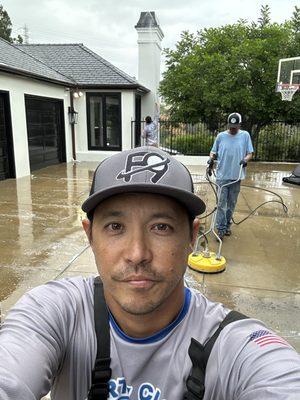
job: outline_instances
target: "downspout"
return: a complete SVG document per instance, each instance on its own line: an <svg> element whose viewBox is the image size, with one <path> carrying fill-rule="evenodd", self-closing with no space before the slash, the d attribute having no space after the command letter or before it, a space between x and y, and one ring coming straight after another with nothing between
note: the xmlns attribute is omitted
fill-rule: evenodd
<svg viewBox="0 0 300 400"><path fill-rule="evenodd" d="M73 123L71 123L71 131L72 149L72 153L73 161L76 161L76 150L75 133L75 124ZM70 105L72 112L74 109L74 101L73 94L74 92L71 88L70 93Z"/></svg>

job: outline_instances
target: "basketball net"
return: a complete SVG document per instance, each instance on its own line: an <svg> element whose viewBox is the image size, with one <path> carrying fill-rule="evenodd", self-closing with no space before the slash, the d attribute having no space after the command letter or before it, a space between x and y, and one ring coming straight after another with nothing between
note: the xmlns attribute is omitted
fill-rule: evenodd
<svg viewBox="0 0 300 400"><path fill-rule="evenodd" d="M279 88L279 91L281 94L282 101L292 101L293 95L297 92L298 88L298 86L285 86L287 87L283 87Z"/></svg>

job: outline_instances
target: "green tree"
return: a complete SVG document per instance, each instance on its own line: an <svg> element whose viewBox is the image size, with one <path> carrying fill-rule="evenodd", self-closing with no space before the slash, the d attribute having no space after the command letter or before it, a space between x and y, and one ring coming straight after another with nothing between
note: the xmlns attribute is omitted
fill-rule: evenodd
<svg viewBox="0 0 300 400"><path fill-rule="evenodd" d="M262 27L266 26L271 23L270 12L270 7L267 5L262 5L261 8L260 12L261 14L258 20L259 26Z"/></svg>
<svg viewBox="0 0 300 400"><path fill-rule="evenodd" d="M1 37L6 40L11 42L11 36L12 26L10 18L7 12L4 10L2 5L0 5L0 37Z"/></svg>
<svg viewBox="0 0 300 400"><path fill-rule="evenodd" d="M296 56L300 56L300 41L295 39L295 23L288 21L282 24L271 23L269 16L270 8L266 6L261 8L261 15L258 23L241 20L234 24L200 30L196 35L184 31L174 50L165 49L167 69L163 76L160 88L160 92L169 108L171 116L175 120L195 122L200 121L207 122L214 130L219 123L224 123L227 114L234 111L240 112L243 117L243 126L250 130L258 131L264 126L275 119L293 120L300 117L300 100L297 96L293 102L282 102L280 95L275 93L275 88L278 64L279 59Z"/></svg>
<svg viewBox="0 0 300 400"><path fill-rule="evenodd" d="M12 43L12 42L19 43L23 43L23 38L19 35L18 34L17 38L12 38L11 35L12 29L12 25L11 20L6 10L5 11L2 5L0 5L0 37Z"/></svg>
<svg viewBox="0 0 300 400"><path fill-rule="evenodd" d="M295 7L295 11L294 9L293 15L291 19L292 26L294 31L297 33L299 33L300 31L300 8L296 6Z"/></svg>
<svg viewBox="0 0 300 400"><path fill-rule="evenodd" d="M300 8L296 6L295 7L290 23L291 23L291 29L293 30L294 36L294 41L296 48L298 45L299 42L300 44Z"/></svg>

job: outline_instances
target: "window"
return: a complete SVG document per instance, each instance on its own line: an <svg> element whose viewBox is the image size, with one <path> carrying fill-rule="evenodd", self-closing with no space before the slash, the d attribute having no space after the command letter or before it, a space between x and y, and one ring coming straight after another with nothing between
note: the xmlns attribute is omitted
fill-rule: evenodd
<svg viewBox="0 0 300 400"><path fill-rule="evenodd" d="M89 150L113 150L120 151L122 146L121 139L121 93L87 93L87 113L88 135L88 144Z"/></svg>

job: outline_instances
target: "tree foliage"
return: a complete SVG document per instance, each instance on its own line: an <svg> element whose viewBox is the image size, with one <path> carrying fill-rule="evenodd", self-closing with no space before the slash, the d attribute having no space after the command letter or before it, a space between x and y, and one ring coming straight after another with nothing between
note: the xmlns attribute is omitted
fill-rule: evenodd
<svg viewBox="0 0 300 400"><path fill-rule="evenodd" d="M165 49L167 69L163 76L160 88L160 92L169 108L172 119L192 122L203 121L213 125L225 121L228 113L236 111L242 114L245 128L252 129L255 124L257 130L275 119L293 120L300 117L299 97L294 96L293 102L282 102L280 95L275 93L275 88L279 58L300 56L300 10L296 6L292 19L281 24L271 22L269 6L263 6L258 22L249 22L245 20L240 20L236 23L215 28L209 28L201 30L195 34L184 31L174 50Z"/></svg>
<svg viewBox="0 0 300 400"><path fill-rule="evenodd" d="M2 5L0 5L0 37L12 43L14 42L17 43L22 43L23 41L22 37L19 34L16 39L11 37L12 29L12 25L11 20L6 10L5 11Z"/></svg>
<svg viewBox="0 0 300 400"><path fill-rule="evenodd" d="M296 6L295 7L291 21L292 25L292 27L295 33L299 33L300 31L300 8Z"/></svg>
<svg viewBox="0 0 300 400"><path fill-rule="evenodd" d="M262 28L266 26L271 23L270 12L270 7L267 5L262 5L261 8L260 12L261 14L259 18L258 19L259 26Z"/></svg>

